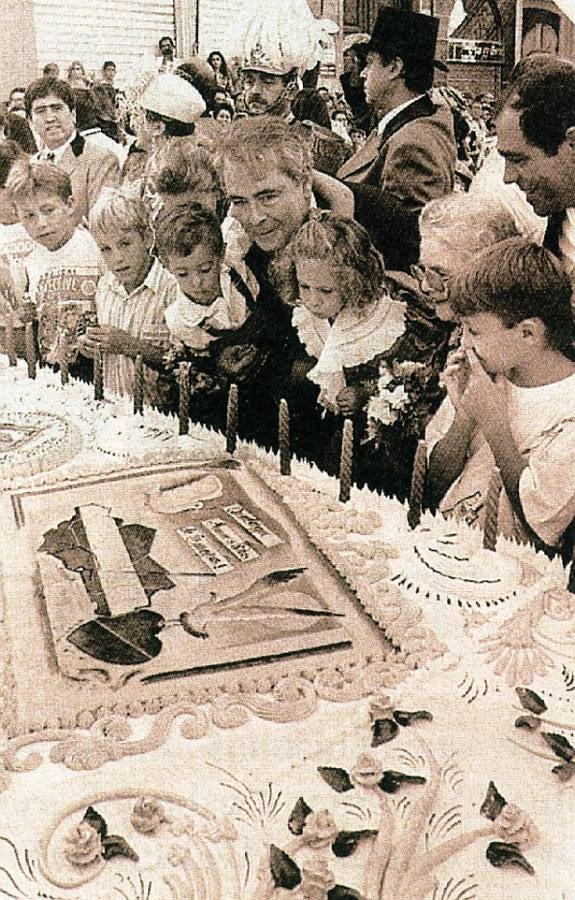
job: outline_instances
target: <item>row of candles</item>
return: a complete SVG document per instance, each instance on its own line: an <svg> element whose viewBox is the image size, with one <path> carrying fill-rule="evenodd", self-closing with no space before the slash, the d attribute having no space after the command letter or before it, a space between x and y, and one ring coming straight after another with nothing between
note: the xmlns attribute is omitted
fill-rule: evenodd
<svg viewBox="0 0 575 900"><path fill-rule="evenodd" d="M408 523L413 530L420 524L424 504L428 471L428 456L426 442L421 440L418 444L415 456L408 507ZM484 549L496 550L498 527L498 513L502 482L499 470L495 468L491 478L486 498L483 543ZM344 503L350 500L353 474L354 432L352 420L345 418L343 425L339 475L339 500ZM278 428L278 439L280 474L287 476L291 474L291 462L290 419L287 401L281 398L279 405ZM186 435L190 430L190 362L182 362L178 371L179 403L179 435ZM229 454L234 454L237 447L237 440L239 409L239 393L237 384L231 384L228 395L226 421L226 449ZM144 367L142 355L138 354L134 361L133 406L135 414L144 414ZM28 323L25 328L25 353L29 377L35 378L37 361L35 337L32 324ZM104 400L104 390L103 354L98 350L94 357L94 400ZM7 325L5 341L10 365L16 365L14 330ZM68 366L64 353L60 371L62 384L67 384L69 376Z"/></svg>

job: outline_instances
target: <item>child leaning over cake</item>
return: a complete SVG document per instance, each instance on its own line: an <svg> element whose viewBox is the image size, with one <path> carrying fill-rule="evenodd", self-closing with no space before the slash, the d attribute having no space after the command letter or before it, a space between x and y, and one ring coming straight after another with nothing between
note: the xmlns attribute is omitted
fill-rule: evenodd
<svg viewBox="0 0 575 900"><path fill-rule="evenodd" d="M504 488L499 503L499 530L506 535L561 550L566 543L575 512L575 364L572 360L574 328L570 302L571 287L557 260L546 249L520 239L507 239L484 252L455 278L450 288L450 304L463 323L463 346L451 356L443 376L450 396L444 402L452 406L451 425L430 454L429 501L443 512L482 525L487 487L495 465L499 468Z"/></svg>
<svg viewBox="0 0 575 900"><path fill-rule="evenodd" d="M190 385L192 400L192 416L199 420L221 425L222 404L229 379L219 368L217 360L218 339L240 327L246 320L249 308L253 306L258 289L253 276L245 266L242 274L228 265L225 259L225 248L219 220L215 212L197 203L190 203L187 208L175 208L167 212L160 212L155 225L156 245L161 258L178 283L177 297L164 313L172 347L166 362L174 368L182 361L190 362Z"/></svg>
<svg viewBox="0 0 575 900"><path fill-rule="evenodd" d="M367 419L368 404L377 387L382 362L393 357L393 349L405 328L405 305L391 298L385 284L383 262L365 230L353 220L335 216L328 212L314 212L287 248L286 256L294 269L297 293L293 321L310 360L306 377L319 387L318 402L324 411L317 441L317 463L331 473L338 469L343 417L353 417L356 442L356 481L405 498L409 487L411 465L418 435L407 434L399 416L389 418L385 445L375 446L368 440ZM394 386L400 388L397 398L405 409L409 401L404 380L400 376Z"/></svg>
<svg viewBox="0 0 575 900"><path fill-rule="evenodd" d="M97 246L89 231L76 224L70 176L51 162L17 160L12 167L6 185L12 196L20 222L33 242L33 248L25 259L28 294L32 309L22 309L23 315L34 314L38 325L38 344L41 360L56 366L66 357L72 374L88 377L88 369L77 356L79 333L84 326L85 318L93 315L96 284L105 267Z"/></svg>
<svg viewBox="0 0 575 900"><path fill-rule="evenodd" d="M103 194L90 214L90 229L96 240L108 269L99 281L95 297L98 326L88 328L81 342L82 352L91 357L99 349L104 358L104 386L106 390L119 395L133 396L135 358L141 354L144 366L144 397L146 402L164 409L169 402L160 375L165 348L162 342L165 309L175 300L177 286L175 280L151 253L154 240L146 206L137 182Z"/></svg>

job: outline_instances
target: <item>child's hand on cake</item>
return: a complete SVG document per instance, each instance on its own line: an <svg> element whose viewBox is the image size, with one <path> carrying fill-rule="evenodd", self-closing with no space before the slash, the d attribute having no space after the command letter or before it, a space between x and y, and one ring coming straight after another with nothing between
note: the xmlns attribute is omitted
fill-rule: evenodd
<svg viewBox="0 0 575 900"><path fill-rule="evenodd" d="M105 325L97 327L88 327L85 334L78 339L79 349L85 355L91 357L99 350L106 353L130 356L134 356L138 353L137 343L131 335L124 331L112 326Z"/></svg>

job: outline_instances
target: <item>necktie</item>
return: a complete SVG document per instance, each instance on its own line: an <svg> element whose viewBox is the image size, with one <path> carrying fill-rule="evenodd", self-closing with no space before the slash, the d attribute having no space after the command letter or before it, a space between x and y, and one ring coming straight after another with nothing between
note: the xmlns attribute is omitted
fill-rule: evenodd
<svg viewBox="0 0 575 900"><path fill-rule="evenodd" d="M46 161L53 163L55 162L55 156L54 152L48 152L46 155Z"/></svg>

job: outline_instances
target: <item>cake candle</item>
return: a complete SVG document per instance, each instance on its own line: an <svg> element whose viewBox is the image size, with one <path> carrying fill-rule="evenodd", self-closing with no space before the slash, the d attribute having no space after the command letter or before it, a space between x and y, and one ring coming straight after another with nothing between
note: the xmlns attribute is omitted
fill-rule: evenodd
<svg viewBox="0 0 575 900"><path fill-rule="evenodd" d="M279 407L279 444L280 466L280 475L291 475L290 427L289 410L286 399L281 399Z"/></svg>
<svg viewBox="0 0 575 900"><path fill-rule="evenodd" d="M340 483L339 498L340 502L344 503L349 501L351 493L353 458L353 444L354 440L352 420L346 418L344 422L341 451L340 464Z"/></svg>
<svg viewBox="0 0 575 900"><path fill-rule="evenodd" d="M16 366L17 362L15 347L15 336L13 316L12 310L10 308L7 313L5 324L5 347L10 367L11 366Z"/></svg>
<svg viewBox="0 0 575 900"><path fill-rule="evenodd" d="M237 441L238 409L239 400L237 384L231 384L229 390L227 406L226 429L226 449L228 453L232 454L236 451Z"/></svg>
<svg viewBox="0 0 575 900"><path fill-rule="evenodd" d="M35 338L33 323L29 321L25 326L25 355L29 378L36 379L36 366L37 362Z"/></svg>
<svg viewBox="0 0 575 900"><path fill-rule="evenodd" d="M138 353L135 358L134 367L133 394L133 405L134 413L143 415L144 409L144 383L143 360L142 354Z"/></svg>
<svg viewBox="0 0 575 900"><path fill-rule="evenodd" d="M494 551L496 550L498 529L498 522L499 502L503 484L499 468L495 467L491 476L486 497L485 506L483 544L484 549Z"/></svg>
<svg viewBox="0 0 575 900"><path fill-rule="evenodd" d="M97 348L94 355L94 399L99 401L104 399L104 378L103 357L101 349Z"/></svg>
<svg viewBox="0 0 575 900"><path fill-rule="evenodd" d="M427 449L425 441L420 440L417 445L411 482L408 516L408 523L410 528L414 529L420 524L427 479Z"/></svg>
<svg viewBox="0 0 575 900"><path fill-rule="evenodd" d="M179 403L179 435L186 435L189 431L190 392L190 372L191 362L183 362L179 364L178 375Z"/></svg>
<svg viewBox="0 0 575 900"><path fill-rule="evenodd" d="M60 379L63 386L67 385L69 381L69 364L68 359L67 348L64 346L61 351L60 368Z"/></svg>

